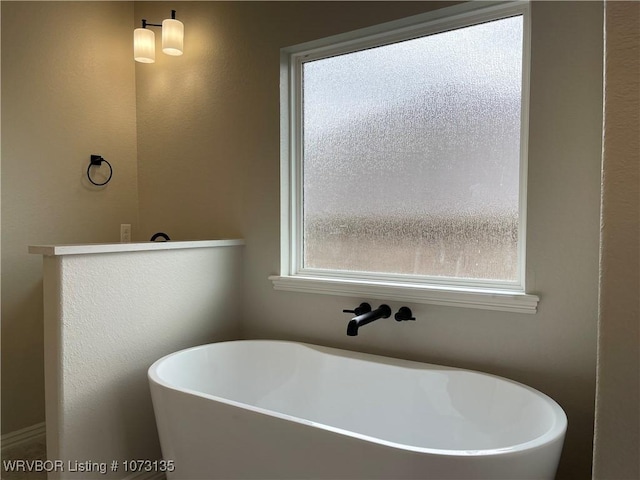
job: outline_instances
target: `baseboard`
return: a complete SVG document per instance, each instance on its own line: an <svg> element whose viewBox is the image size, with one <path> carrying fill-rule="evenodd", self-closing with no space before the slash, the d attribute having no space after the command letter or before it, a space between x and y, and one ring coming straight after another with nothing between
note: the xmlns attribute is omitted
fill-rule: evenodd
<svg viewBox="0 0 640 480"><path fill-rule="evenodd" d="M43 422L16 431L5 434L0 437L1 448L2 454L14 447L32 442L38 441L45 437L46 433L45 423ZM166 480L166 475L162 472L137 472L122 479L125 480Z"/></svg>
<svg viewBox="0 0 640 480"><path fill-rule="evenodd" d="M45 423L43 422L25 428L5 434L0 437L1 450L3 454L7 450L17 446L39 440L46 435Z"/></svg>

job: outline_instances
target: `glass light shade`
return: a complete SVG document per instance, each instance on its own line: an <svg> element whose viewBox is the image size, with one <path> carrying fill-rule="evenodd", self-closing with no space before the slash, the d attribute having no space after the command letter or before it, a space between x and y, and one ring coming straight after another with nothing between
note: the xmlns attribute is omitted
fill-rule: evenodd
<svg viewBox="0 0 640 480"><path fill-rule="evenodd" d="M135 61L143 63L155 63L155 33L149 29L143 28L138 28L134 30L134 57Z"/></svg>
<svg viewBox="0 0 640 480"><path fill-rule="evenodd" d="M183 55L183 49L184 27L183 23L178 20L172 19L165 19L162 23L162 49L165 54L175 56Z"/></svg>

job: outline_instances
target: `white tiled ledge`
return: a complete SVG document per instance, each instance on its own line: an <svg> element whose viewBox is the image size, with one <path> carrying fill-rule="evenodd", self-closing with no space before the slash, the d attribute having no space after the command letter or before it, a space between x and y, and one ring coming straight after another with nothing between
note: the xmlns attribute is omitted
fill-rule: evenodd
<svg viewBox="0 0 640 480"><path fill-rule="evenodd" d="M295 276L282 276L274 275L269 277L273 284L275 290L370 298L459 307L532 314L536 313L539 300L537 295L514 291L509 291L456 287L409 284L399 284L360 280Z"/></svg>
<svg viewBox="0 0 640 480"><path fill-rule="evenodd" d="M30 254L38 254L46 256L77 255L112 253L166 250L204 248L235 246L240 246L245 244L244 239L224 239L220 240L186 241L150 242L122 243L86 244L50 245L35 245L27 247Z"/></svg>

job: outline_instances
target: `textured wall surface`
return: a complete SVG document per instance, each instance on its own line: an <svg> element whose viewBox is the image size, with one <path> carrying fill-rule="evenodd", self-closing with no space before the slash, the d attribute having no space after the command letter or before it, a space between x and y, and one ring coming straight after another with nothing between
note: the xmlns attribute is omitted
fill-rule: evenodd
<svg viewBox="0 0 640 480"><path fill-rule="evenodd" d="M242 261L242 246L226 247L83 255L45 256L45 346L47 405L47 455L51 459L82 462L89 460L111 464L113 460L161 458L146 373L149 366L162 356L187 347L204 343L239 338ZM97 479L106 477L98 473L64 473L58 478ZM127 475L121 471L110 474L112 478L122 478Z"/></svg>
<svg viewBox="0 0 640 480"><path fill-rule="evenodd" d="M598 338L598 367L594 478L603 480L640 478L640 462L638 455L640 448L640 382L639 285L640 155L640 2L606 2L605 119L604 126L600 315Z"/></svg>
<svg viewBox="0 0 640 480"><path fill-rule="evenodd" d="M118 241L120 223L137 224L137 183L134 72L131 50L132 3L123 2L2 2L2 119L2 303L2 433L11 432L44 421L42 267L38 258L27 254L27 245L41 243L82 243ZM92 186L85 176L91 154L102 154L114 167L113 179L104 189Z"/></svg>

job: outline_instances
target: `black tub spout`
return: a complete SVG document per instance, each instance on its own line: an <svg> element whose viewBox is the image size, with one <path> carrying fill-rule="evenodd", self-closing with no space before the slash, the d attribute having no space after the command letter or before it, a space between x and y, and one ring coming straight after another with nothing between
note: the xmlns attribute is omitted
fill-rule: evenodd
<svg viewBox="0 0 640 480"><path fill-rule="evenodd" d="M376 320L382 318L386 318L390 317L391 313L391 309L387 304L383 304L375 310L368 312L362 314L355 317L349 321L347 329L347 336L357 336L359 327L363 326Z"/></svg>

